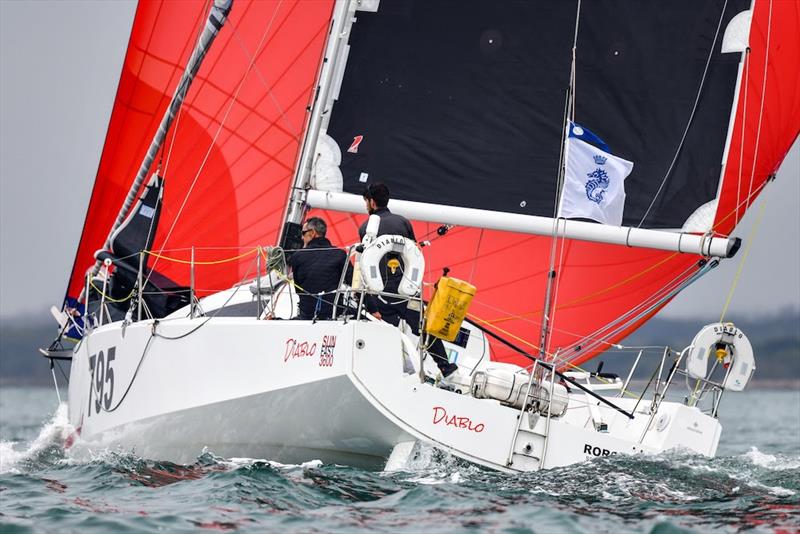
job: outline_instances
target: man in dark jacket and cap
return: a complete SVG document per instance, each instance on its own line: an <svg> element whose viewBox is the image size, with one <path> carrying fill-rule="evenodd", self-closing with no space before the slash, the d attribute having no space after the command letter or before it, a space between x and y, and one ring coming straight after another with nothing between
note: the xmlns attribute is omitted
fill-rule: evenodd
<svg viewBox="0 0 800 534"><path fill-rule="evenodd" d="M363 196L366 203L368 214L380 216L380 223L377 235L398 235L416 241L414 231L410 221L401 215L392 213L387 206L391 196L387 185L377 182L367 186ZM401 319L407 323L415 335L419 335L419 326L420 316L417 303L380 296L376 298L371 296L366 301L367 309L377 317L397 327ZM384 291L397 294L402 275L402 269L392 265L399 265L399 258L386 256L381 262L380 267L385 279ZM458 369L457 365L449 362L441 339L434 338L428 351L439 368L443 376L447 377ZM359 227L359 236L363 241L368 221L366 221Z"/></svg>
<svg viewBox="0 0 800 534"><path fill-rule="evenodd" d="M333 246L326 236L327 226L324 220L318 217L310 217L302 227L303 249L294 251L288 262L293 274L293 278L299 294L299 312L296 318L304 320L319 319L332 319L334 292L338 289L343 271L346 267L345 283L351 284L353 268L349 261L346 252Z"/></svg>

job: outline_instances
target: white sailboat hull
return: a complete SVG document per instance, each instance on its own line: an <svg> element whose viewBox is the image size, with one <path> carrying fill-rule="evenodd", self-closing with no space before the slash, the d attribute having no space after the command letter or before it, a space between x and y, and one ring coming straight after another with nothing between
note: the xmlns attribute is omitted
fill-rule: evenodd
<svg viewBox="0 0 800 534"><path fill-rule="evenodd" d="M425 383L408 367L417 354L404 354L400 330L382 323L351 321L266 321L240 317L222 317L138 322L124 328L118 322L95 329L75 348L69 394L70 421L76 429L75 451L121 450L152 458L190 464L204 449L225 457L252 457L292 463L311 460L380 468L398 444L416 441L428 443L477 464L500 470L523 471L566 465L593 457L619 453L657 452L678 446L710 456L715 453L721 427L716 419L681 404L663 402L651 418L648 402L641 402L633 421L574 389L565 415L555 418L520 416L520 411L491 400L455 393ZM623 409L632 410L636 400L614 399ZM411 454L412 448L403 446L394 455ZM600 419L603 431L595 430Z"/></svg>

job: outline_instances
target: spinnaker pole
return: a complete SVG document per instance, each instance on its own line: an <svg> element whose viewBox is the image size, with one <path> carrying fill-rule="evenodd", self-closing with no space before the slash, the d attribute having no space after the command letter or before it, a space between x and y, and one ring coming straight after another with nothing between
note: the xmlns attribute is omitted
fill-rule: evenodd
<svg viewBox="0 0 800 534"><path fill-rule="evenodd" d="M555 219L557 237L640 248L646 248L714 257L730 258L737 252L741 244L740 238L711 235L702 235L662 230L615 226L568 219ZM388 205L392 212L416 221L442 223L549 237L553 236L553 218L453 206L392 199ZM366 213L363 198L359 195L310 189L307 193L306 203L313 208L354 213Z"/></svg>
<svg viewBox="0 0 800 534"><path fill-rule="evenodd" d="M211 45L224 24L231 9L233 0L214 0L203 30L194 49L169 105L128 193L102 248L107 250L110 246L113 234L127 217L142 184L148 175L156 156L162 145L168 131L186 96L191 85ZM92 277L98 273L102 263L98 260L93 268Z"/></svg>

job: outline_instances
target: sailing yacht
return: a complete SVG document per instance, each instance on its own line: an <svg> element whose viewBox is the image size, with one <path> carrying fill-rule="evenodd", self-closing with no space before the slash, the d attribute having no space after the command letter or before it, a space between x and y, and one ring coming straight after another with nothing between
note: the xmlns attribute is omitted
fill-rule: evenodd
<svg viewBox="0 0 800 534"><path fill-rule="evenodd" d="M142 0L138 5L95 183L63 306L53 311L62 329L44 356L70 361L69 418L74 430L66 445L75 450L124 450L152 458L191 463L205 448L225 457L261 457L289 463L312 459L378 468L402 466L426 444L488 468L511 472L549 468L614 454L656 453L678 447L713 457L723 430L717 412L724 393L744 390L755 369L754 348L736 325L720 320L703 326L684 347L638 348L618 344L680 292L740 249L735 227L771 179L800 131L800 5L770 0L678 1L657 8L623 2L439 2L371 0L169 2ZM302 254L301 226L310 215L326 219L331 241L346 250L360 277L318 297L337 303L334 320L295 320L299 291L286 268L286 255ZM367 218L361 193L376 181L389 185L391 210L412 220L418 241L380 235L373 219L363 241L356 230ZM404 301L424 311L419 335L408 325L393 326L362 312L365 295ZM587 360L630 349L636 361L626 377L585 369ZM386 250L405 258L401 292L387 293L380 273ZM440 337L459 372L443 381L427 350L433 337ZM653 370L646 387L635 391L630 380L646 364ZM667 398L683 381L689 386L681 402ZM470 298L458 300L448 287L471 287ZM436 317L436 297L445 302L445 315ZM446 334L430 326L445 317Z"/></svg>

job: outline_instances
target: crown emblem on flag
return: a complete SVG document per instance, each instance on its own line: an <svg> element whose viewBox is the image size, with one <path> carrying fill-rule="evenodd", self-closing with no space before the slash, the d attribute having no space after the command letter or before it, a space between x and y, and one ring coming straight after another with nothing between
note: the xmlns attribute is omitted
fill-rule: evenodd
<svg viewBox="0 0 800 534"><path fill-rule="evenodd" d="M607 159L606 157L598 155L595 155L593 158L595 163L598 165L603 165L606 163Z"/></svg>

